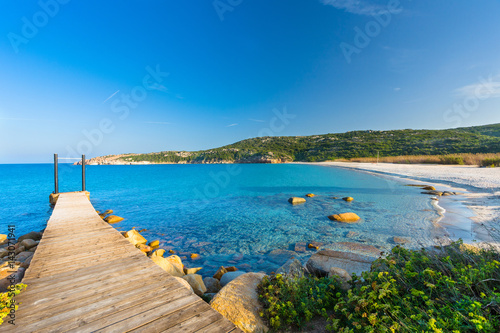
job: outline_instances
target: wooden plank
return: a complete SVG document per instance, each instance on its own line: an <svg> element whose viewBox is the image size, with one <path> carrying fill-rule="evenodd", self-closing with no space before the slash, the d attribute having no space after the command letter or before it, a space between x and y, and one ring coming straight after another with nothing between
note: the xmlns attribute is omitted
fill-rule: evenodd
<svg viewBox="0 0 500 333"><path fill-rule="evenodd" d="M29 287L16 298L21 304L16 314L16 332L123 332L131 330L160 332L166 329L178 332L191 332L207 329L206 332L228 332L235 327L176 279L164 271L130 243L116 230L99 217L85 195L78 193L61 193L45 231L23 280ZM9 331L6 325L1 325L0 332Z"/></svg>
<svg viewBox="0 0 500 333"><path fill-rule="evenodd" d="M133 332L136 333L154 333L161 332L191 318L207 311L213 312L212 311L199 302L195 302L173 313L157 318L150 322L137 328L126 331L129 333Z"/></svg>
<svg viewBox="0 0 500 333"><path fill-rule="evenodd" d="M217 321L213 322L197 331L195 332L204 333L242 333L244 332L234 326L234 324L225 318L222 318Z"/></svg>

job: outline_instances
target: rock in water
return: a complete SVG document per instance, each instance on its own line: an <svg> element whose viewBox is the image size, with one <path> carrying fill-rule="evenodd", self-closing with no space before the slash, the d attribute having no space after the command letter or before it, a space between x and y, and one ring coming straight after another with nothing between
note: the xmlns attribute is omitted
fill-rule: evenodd
<svg viewBox="0 0 500 333"><path fill-rule="evenodd" d="M220 280L222 276L226 273L227 273L227 271L222 265L213 276L213 278Z"/></svg>
<svg viewBox="0 0 500 333"><path fill-rule="evenodd" d="M352 197L345 197L341 199L344 199L342 200L349 202L354 201L354 198Z"/></svg>
<svg viewBox="0 0 500 333"><path fill-rule="evenodd" d="M193 290L196 295L201 296L207 291L207 288L206 288L201 275L195 274L189 274L182 277L185 280L189 283Z"/></svg>
<svg viewBox="0 0 500 333"><path fill-rule="evenodd" d="M230 282L227 286L226 286L214 297L210 303L212 307L226 318L235 324L239 328L245 332L267 332L269 329L264 323L259 314L262 310L262 306L258 298L257 287L265 275L261 273L247 273Z"/></svg>
<svg viewBox="0 0 500 333"><path fill-rule="evenodd" d="M434 191L437 189L433 186L423 186L422 189L428 191Z"/></svg>
<svg viewBox="0 0 500 333"><path fill-rule="evenodd" d="M282 266L276 271L277 274L281 274L294 277L302 277L305 275L306 271L299 260L297 259L290 259Z"/></svg>
<svg viewBox="0 0 500 333"><path fill-rule="evenodd" d="M405 244L411 242L406 238L402 237L398 237L397 236L393 237L393 239L394 243L399 244Z"/></svg>
<svg viewBox="0 0 500 333"><path fill-rule="evenodd" d="M220 284L219 280L215 278L211 277L207 277L203 279L203 281L207 289L207 292L210 293L217 293L221 290L222 286Z"/></svg>
<svg viewBox="0 0 500 333"><path fill-rule="evenodd" d="M361 219L360 218L357 214L351 212L349 213L337 214L328 216L329 219L334 221L346 223L352 223L357 222Z"/></svg>
<svg viewBox="0 0 500 333"><path fill-rule="evenodd" d="M316 195L312 193L308 193L307 195L306 193L306 197L313 197Z"/></svg>
<svg viewBox="0 0 500 333"><path fill-rule="evenodd" d="M140 244L146 244L147 242L147 241L137 230L133 229L125 233L125 238L127 238L134 246Z"/></svg>
<svg viewBox="0 0 500 333"><path fill-rule="evenodd" d="M124 218L114 215L110 215L104 219L107 223L112 224L117 223L123 220L124 220Z"/></svg>
<svg viewBox="0 0 500 333"><path fill-rule="evenodd" d="M289 199L288 202L294 205L299 204L305 203L306 201L306 199L298 197L293 197Z"/></svg>
<svg viewBox="0 0 500 333"><path fill-rule="evenodd" d="M158 248L160 243L159 240L155 240L149 243L150 248L151 246L154 249Z"/></svg>
<svg viewBox="0 0 500 333"><path fill-rule="evenodd" d="M332 267L342 268L350 274L355 273L359 275L364 271L369 271L372 262L378 257L357 254L353 253L329 250L322 250L314 254L313 254L306 264L306 267L309 272L319 277L323 277L328 275Z"/></svg>
<svg viewBox="0 0 500 333"><path fill-rule="evenodd" d="M223 275L220 280L220 283L222 287L223 287L238 277L242 275L247 274L243 271L234 271L232 272L228 272Z"/></svg>

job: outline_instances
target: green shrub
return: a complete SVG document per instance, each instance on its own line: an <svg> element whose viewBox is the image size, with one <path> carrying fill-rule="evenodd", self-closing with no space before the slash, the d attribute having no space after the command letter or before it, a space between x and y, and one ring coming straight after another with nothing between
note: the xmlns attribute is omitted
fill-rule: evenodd
<svg viewBox="0 0 500 333"><path fill-rule="evenodd" d="M3 322L3 319L7 316L8 316L11 310L10 304L12 299L28 286L25 285L27 284L16 284L14 289L7 292L3 293L0 294L0 326ZM14 309L17 310L19 306L15 305Z"/></svg>
<svg viewBox="0 0 500 333"><path fill-rule="evenodd" d="M258 288L259 292L259 298L264 305L264 309L261 316L268 320L270 328L277 330L287 329L291 327L300 327L305 323L309 321L315 316L319 315L328 318L327 309L332 308L340 296L340 285L335 279L324 278L320 279L311 277L293 278L287 278L279 274L269 277L265 277Z"/></svg>
<svg viewBox="0 0 500 333"><path fill-rule="evenodd" d="M456 165L464 165L465 163L463 157L459 156L444 156L440 157L441 164Z"/></svg>
<svg viewBox="0 0 500 333"><path fill-rule="evenodd" d="M485 159L481 161L481 166L486 167L500 167L500 158L488 158L490 159Z"/></svg>
<svg viewBox="0 0 500 333"><path fill-rule="evenodd" d="M274 330L283 330L293 325L299 326L310 320L313 315L328 315L328 329L337 332L455 332L500 332L500 254L492 250L480 250L474 247L469 247L459 241L435 251L412 251L396 246L386 258L375 261L370 272L364 272L361 277L353 276L351 287L347 293L340 292L333 279L303 279L291 281L276 277L265 280L260 288L261 298L264 302L264 316ZM318 291L313 295L310 291ZM303 301L310 298L310 302Z"/></svg>

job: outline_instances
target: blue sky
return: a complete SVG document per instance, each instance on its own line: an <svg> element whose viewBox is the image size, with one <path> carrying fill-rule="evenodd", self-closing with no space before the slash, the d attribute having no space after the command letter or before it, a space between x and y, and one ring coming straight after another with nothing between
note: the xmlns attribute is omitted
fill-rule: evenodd
<svg viewBox="0 0 500 333"><path fill-rule="evenodd" d="M423 1L305 0L129 1L111 4L95 1L42 0L36 1L0 1L0 163L50 162L54 151L65 157L84 153L89 157L117 153L207 149L262 135L309 135L371 129L378 130L412 128L438 129L500 122L500 21L500 2L492 0Z"/></svg>

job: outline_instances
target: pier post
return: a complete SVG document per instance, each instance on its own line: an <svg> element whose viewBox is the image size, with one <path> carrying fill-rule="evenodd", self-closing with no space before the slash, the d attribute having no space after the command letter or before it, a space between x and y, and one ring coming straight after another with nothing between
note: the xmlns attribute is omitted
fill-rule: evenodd
<svg viewBox="0 0 500 333"><path fill-rule="evenodd" d="M54 154L54 179L55 189L54 194L55 194L59 193L58 182L58 154Z"/></svg>
<svg viewBox="0 0 500 333"><path fill-rule="evenodd" d="M82 191L86 191L85 167L86 164L85 155L82 155Z"/></svg>

